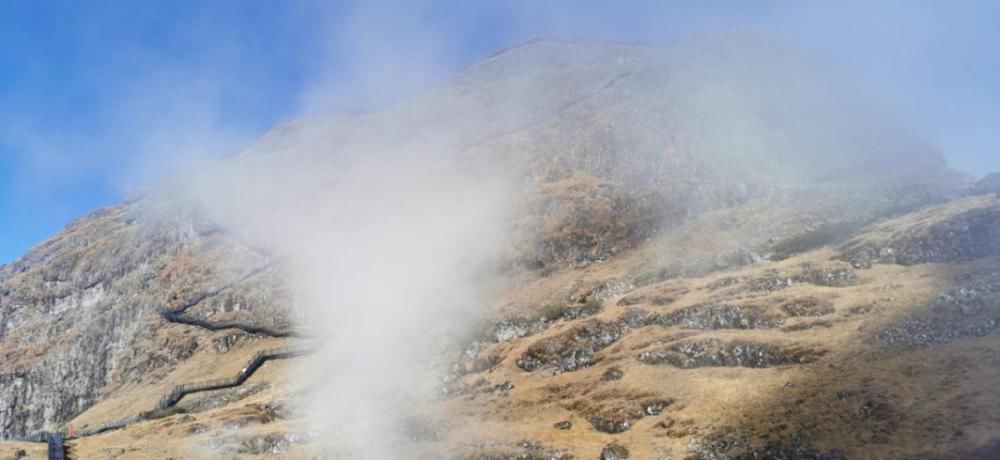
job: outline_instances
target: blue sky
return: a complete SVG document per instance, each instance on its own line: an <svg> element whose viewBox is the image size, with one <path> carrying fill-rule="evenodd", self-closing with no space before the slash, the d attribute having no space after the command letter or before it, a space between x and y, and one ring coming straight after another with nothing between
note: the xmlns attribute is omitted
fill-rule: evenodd
<svg viewBox="0 0 1000 460"><path fill-rule="evenodd" d="M1000 169L1000 60L995 58L1000 41L1000 1L777 2L559 1L321 1L317 0L111 1L36 1L0 0L0 262L11 261L89 210L118 201L131 190L175 172L194 159L239 150L279 121L318 112L367 109L387 104L500 49L534 38L662 42L697 31L746 26L767 30L791 40L867 80L897 106L913 126L946 154L953 165L976 175Z"/></svg>

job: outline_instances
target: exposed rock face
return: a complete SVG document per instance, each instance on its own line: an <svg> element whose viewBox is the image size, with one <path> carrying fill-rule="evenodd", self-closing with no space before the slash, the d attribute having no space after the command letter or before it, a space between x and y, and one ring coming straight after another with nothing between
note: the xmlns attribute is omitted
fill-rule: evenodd
<svg viewBox="0 0 1000 460"><path fill-rule="evenodd" d="M671 218L669 209L661 209L664 200L652 193L625 189L622 185L588 176L578 175L542 185L529 199L520 225L513 232L522 234L520 241L527 246L520 249L523 264L533 267L544 267L550 264L575 264L603 260L629 248L652 235L666 219Z"/></svg>
<svg viewBox="0 0 1000 460"><path fill-rule="evenodd" d="M213 285L238 276L242 266L262 263L264 257L227 239L210 227L198 224L192 216L163 218L150 209L144 204L134 202L94 213L68 226L61 234L32 250L25 257L0 269L0 409L0 436L17 437L59 425L96 402L108 388L153 377L157 371L190 357L199 348L196 341L156 333L163 325L156 308L184 301Z"/></svg>
<svg viewBox="0 0 1000 460"><path fill-rule="evenodd" d="M644 364L667 364L684 369L704 367L740 367L761 368L791 364L811 363L827 352L806 347L785 347L762 343L747 342L743 341L728 343L713 339L700 341L691 341L672 346L663 350L643 352L637 359Z"/></svg>
<svg viewBox="0 0 1000 460"><path fill-rule="evenodd" d="M874 338L878 345L896 349L924 346L935 346L944 345L965 338L987 336L1000 327L1000 273L987 273L979 275L955 288L941 294L922 310L885 326L877 332Z"/></svg>
<svg viewBox="0 0 1000 460"><path fill-rule="evenodd" d="M595 361L597 352L618 340L623 334L623 327L616 323L608 323L597 321L592 321L574 330L567 332L556 337L540 341L533 346L517 361L517 365L522 369L528 372L547 366L551 366L553 372L558 373L574 371L592 365Z"/></svg>
<svg viewBox="0 0 1000 460"><path fill-rule="evenodd" d="M984 177L976 183L973 189L973 193L978 194L996 194L1000 195L1000 173L993 173Z"/></svg>
<svg viewBox="0 0 1000 460"><path fill-rule="evenodd" d="M847 460L843 450L836 449L824 451L815 448L798 439L788 443L780 442L771 442L757 449L741 449L738 441L727 439L717 439L706 442L694 444L694 458L698 460L731 459L738 460L755 460L762 459L785 460Z"/></svg>
<svg viewBox="0 0 1000 460"><path fill-rule="evenodd" d="M849 286L855 283L857 279L856 273L848 267L837 268L819 267L814 264L807 263L800 266L797 272L790 274L786 274L775 271L768 271L764 275L751 278L725 277L713 283L709 287L712 291L726 289L730 292L744 291L755 292L772 292L789 288L799 283L806 283L819 286L836 287L842 287Z"/></svg>
<svg viewBox="0 0 1000 460"><path fill-rule="evenodd" d="M763 329L775 327L781 324L783 320L779 317L772 313L767 313L758 308L735 305L698 305L683 309L672 314L666 315L649 322L664 325L679 325L683 327L694 329Z"/></svg>
<svg viewBox="0 0 1000 460"><path fill-rule="evenodd" d="M137 221L136 209L127 207L101 211L71 225L63 234L36 248L19 261L2 268L3 301L0 305L4 341L3 384L0 388L0 427L4 436L21 436L50 424L61 422L95 402L115 366L115 355L133 345L143 322L149 320L155 303L163 297L138 294L156 285L157 272L166 265L169 254L197 238L196 232L179 228L144 229Z"/></svg>
<svg viewBox="0 0 1000 460"><path fill-rule="evenodd" d="M936 210L929 210L920 215L894 220L880 225L874 235L854 239L841 246L842 258L857 267L868 267L873 263L893 263L908 265L931 262L950 262L967 261L1000 253L1000 202L995 198L977 198L964 201L967 205L946 213L941 213Z"/></svg>

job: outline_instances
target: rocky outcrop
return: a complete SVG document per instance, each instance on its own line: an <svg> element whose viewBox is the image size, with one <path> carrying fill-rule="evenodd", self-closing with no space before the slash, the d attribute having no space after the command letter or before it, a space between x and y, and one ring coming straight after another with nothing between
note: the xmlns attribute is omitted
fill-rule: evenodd
<svg viewBox="0 0 1000 460"><path fill-rule="evenodd" d="M762 368L792 364L810 363L824 355L827 351L803 346L784 346L748 341L725 342L717 339L707 339L698 341L690 341L668 347L662 350L642 352L636 359L643 364L656 365L667 364L684 369L704 367L739 367Z"/></svg>
<svg viewBox="0 0 1000 460"><path fill-rule="evenodd" d="M972 189L972 193L977 194L995 194L1000 195L1000 173L992 173L980 179Z"/></svg>
<svg viewBox="0 0 1000 460"><path fill-rule="evenodd" d="M513 226L519 256L523 265L536 268L582 264L608 259L654 234L670 215L670 211L662 207L664 200L650 191L628 189L621 184L604 180L582 173L543 184L530 193Z"/></svg>
<svg viewBox="0 0 1000 460"><path fill-rule="evenodd" d="M109 388L150 378L199 352L199 342L159 333L164 326L156 309L192 298L196 293L239 274L242 266L265 257L231 240L191 215L180 213L165 214L151 208L158 201L150 198L96 212L71 224L59 235L32 250L25 257L0 269L0 371L0 437L16 437L57 426L96 403Z"/></svg>
<svg viewBox="0 0 1000 460"><path fill-rule="evenodd" d="M620 324L595 321L591 321L581 326L554 337L542 340L531 346L517 362L518 367L528 372L545 367L550 367L553 373L558 373L574 371L591 365L597 361L596 353L621 338L626 331Z"/></svg>
<svg viewBox="0 0 1000 460"><path fill-rule="evenodd" d="M846 456L842 449L820 450L797 438L787 442L772 441L758 448L746 448L742 440L722 438L706 440L692 440L691 447L694 460L708 460L723 459L746 460L771 459L778 460L847 460Z"/></svg>
<svg viewBox="0 0 1000 460"><path fill-rule="evenodd" d="M841 258L860 268L870 267L872 263L893 263L905 265L933 262L960 262L1000 254L1000 201L994 198L977 198L960 204L933 209L882 224L872 234L849 241L840 247Z"/></svg>
<svg viewBox="0 0 1000 460"><path fill-rule="evenodd" d="M763 329L775 327L782 324L783 318L773 313L767 312L759 307L735 305L718 305L708 304L694 306L682 309L670 314L650 318L647 323L667 326L676 325L686 328L707 330L722 329Z"/></svg>
<svg viewBox="0 0 1000 460"><path fill-rule="evenodd" d="M914 312L879 329L873 337L875 343L882 347L893 349L905 349L915 347L940 346L965 338L980 337L995 333L1000 326L1000 273L978 274L959 286L940 294L922 310Z"/></svg>
<svg viewBox="0 0 1000 460"><path fill-rule="evenodd" d="M0 270L4 294L0 312L5 331L2 344L5 358L2 364L4 385L0 386L0 430L4 436L21 436L61 421L95 403L115 366L114 356L132 344L157 297L150 292L143 296L138 294L156 284L157 269L165 266L164 256L182 247L197 236L192 232L147 229L137 222L136 210L125 207L97 212L69 226L62 234L31 251L23 258Z"/></svg>

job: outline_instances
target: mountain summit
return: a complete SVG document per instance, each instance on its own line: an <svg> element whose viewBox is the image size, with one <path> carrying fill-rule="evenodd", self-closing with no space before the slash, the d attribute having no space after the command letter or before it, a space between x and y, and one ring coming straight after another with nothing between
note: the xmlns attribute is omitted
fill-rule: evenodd
<svg viewBox="0 0 1000 460"><path fill-rule="evenodd" d="M533 42L493 55L429 90L375 113L288 121L245 151L171 179L125 202L83 217L0 271L0 430L0 452L41 453L40 432L64 431L77 458L607 458L991 458L997 449L994 392L1000 301L1000 204L987 179L976 185L869 97L787 45L753 35L728 35L666 47L586 42Z"/></svg>

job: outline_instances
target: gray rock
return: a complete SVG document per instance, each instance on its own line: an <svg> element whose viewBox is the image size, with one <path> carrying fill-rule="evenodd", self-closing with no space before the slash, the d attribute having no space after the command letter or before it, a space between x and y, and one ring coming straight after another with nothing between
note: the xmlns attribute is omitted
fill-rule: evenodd
<svg viewBox="0 0 1000 460"><path fill-rule="evenodd" d="M1000 173L992 173L987 175L977 182L972 191L975 194L1000 194Z"/></svg>
<svg viewBox="0 0 1000 460"><path fill-rule="evenodd" d="M556 429L561 430L568 430L572 428L572 423L569 421L561 421L556 423L552 426Z"/></svg>
<svg viewBox="0 0 1000 460"><path fill-rule="evenodd" d="M995 204L966 210L946 219L928 224L923 223L904 230L896 231L892 237L886 241L875 243L864 241L850 241L841 246L842 259L849 262L857 268L870 267L872 263L891 263L903 265L912 265L931 262L962 262L1000 254L1000 205Z"/></svg>
<svg viewBox="0 0 1000 460"><path fill-rule="evenodd" d="M596 353L621 338L625 333L625 328L616 323L609 323L597 321L591 321L575 329L551 338L544 339L532 345L516 362L517 366L528 372L547 366L556 374L581 369L589 366L596 362Z"/></svg>
<svg viewBox="0 0 1000 460"><path fill-rule="evenodd" d="M781 347L771 344L746 341L725 342L717 339L704 339L695 341L687 341L656 351L643 352L636 357L640 363L651 365L659 365L666 364L685 369L704 367L738 367L761 368L785 365L811 363L825 354L825 350L820 350L803 347Z"/></svg>
<svg viewBox="0 0 1000 460"><path fill-rule="evenodd" d="M629 451L626 447L613 443L607 446L602 450L600 458L602 460L623 460L629 458Z"/></svg>
<svg viewBox="0 0 1000 460"><path fill-rule="evenodd" d="M606 382L609 381L613 381L623 379L624 373L618 366L614 366L607 369L601 376L601 380Z"/></svg>
<svg viewBox="0 0 1000 460"><path fill-rule="evenodd" d="M207 290L241 274L246 267L262 263L264 257L216 232L202 232L196 217L175 209L163 216L152 208L160 202L150 198L97 211L69 225L64 231L11 264L0 267L0 345L36 352L16 354L17 359L0 359L0 437L20 437L59 425L95 404L109 388L158 378L171 367L203 351L194 337L157 334L165 326L156 308L191 300ZM235 266L199 261L207 250L225 251ZM242 286L230 294L242 295ZM200 271L199 263L209 268Z"/></svg>

